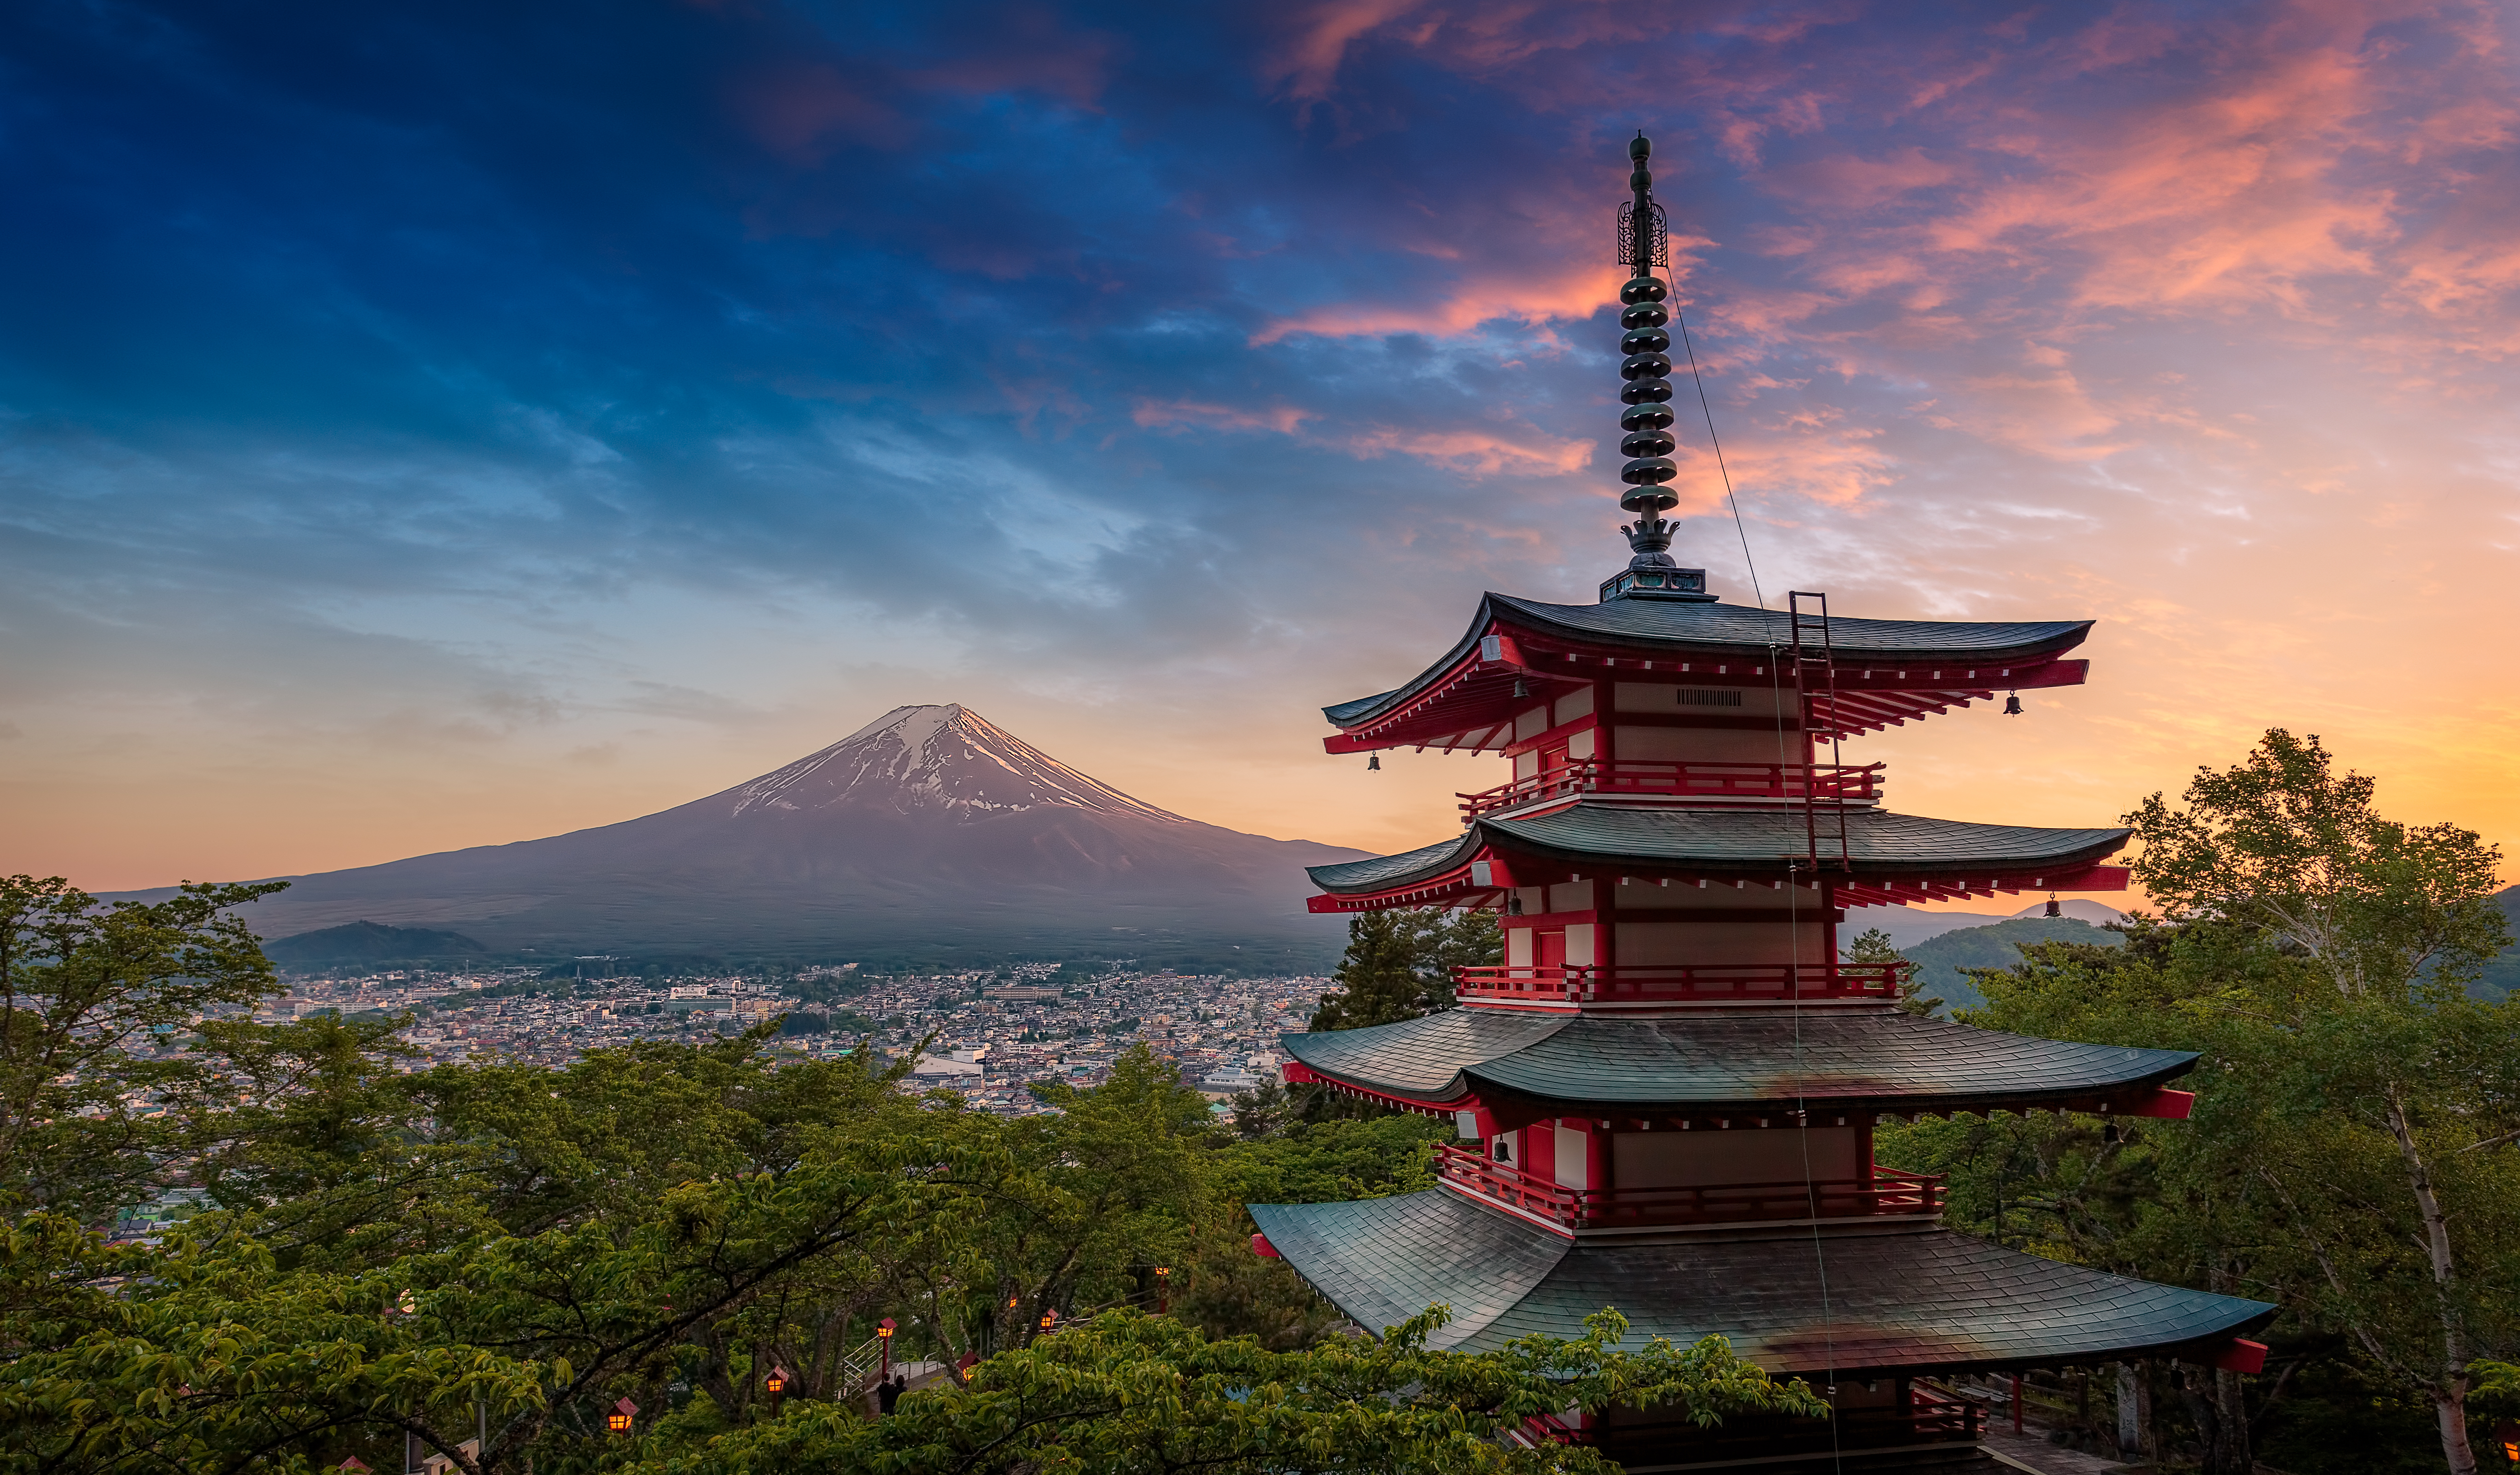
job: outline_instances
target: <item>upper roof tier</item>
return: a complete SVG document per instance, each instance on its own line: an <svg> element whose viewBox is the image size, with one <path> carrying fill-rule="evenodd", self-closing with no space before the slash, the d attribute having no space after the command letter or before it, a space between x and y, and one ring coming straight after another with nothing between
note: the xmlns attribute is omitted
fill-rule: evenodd
<svg viewBox="0 0 2520 1475"><path fill-rule="evenodd" d="M1323 709L1340 733L1325 741L1334 754L1403 746L1496 750L1510 742L1512 717L1533 700L1624 671L1654 671L1657 679L1793 685L1794 622L1787 613L1721 604L1618 597L1596 605L1554 605L1489 592L1462 640L1439 661L1399 688ZM1875 730L2008 690L2081 684L2089 662L2060 659L2087 637L2092 622L1981 622L1839 618L1827 622L1836 696L1836 732ZM1806 619L1805 639L1816 643L1818 625Z"/></svg>
<svg viewBox="0 0 2520 1475"><path fill-rule="evenodd" d="M1880 1007L1858 1010L1766 1010L1674 1020L1456 1009L1382 1026L1282 1035L1281 1044L1307 1072L1393 1101L1431 1110L1462 1110L1475 1101L1510 1126L1527 1117L1748 1113L1805 1104L1810 1110L1924 1113L2040 1107L2143 1113L2161 1083L2191 1071L2198 1057L2190 1052L2048 1040L1982 1030Z"/></svg>
<svg viewBox="0 0 2520 1475"><path fill-rule="evenodd" d="M2097 864L2127 843L2128 829L2059 829L1950 821L1852 807L1844 811L1845 855L1839 864L1835 812L1827 817L1822 867L1813 865L1810 821L1800 808L1688 809L1642 807L1588 798L1548 812L1517 817L1478 816L1460 837L1408 853L1309 868L1309 877L1330 896L1315 899L1315 911L1340 911L1418 902L1468 900L1511 887L1550 884L1574 871L1770 882L1825 874L1836 879L1841 903L1927 900L1985 891L2123 889L2123 872Z"/></svg>
<svg viewBox="0 0 2520 1475"><path fill-rule="evenodd" d="M1433 1347L1483 1353L1529 1334L1581 1338L1586 1316L1612 1306L1629 1317L1626 1347L1663 1336L1685 1348L1709 1333L1729 1337L1735 1351L1775 1374L1859 1375L2103 1361L2191 1348L2190 1360L2209 1361L2213 1346L2264 1324L2276 1310L2265 1303L2148 1283L1985 1244L1942 1229L1908 1222L1680 1233L1656 1243L1569 1240L1440 1188L1398 1197L1295 1206L1251 1205L1251 1215L1269 1242L1305 1280L1366 1327L1393 1326L1437 1302L1450 1304L1453 1317L1428 1340Z"/></svg>

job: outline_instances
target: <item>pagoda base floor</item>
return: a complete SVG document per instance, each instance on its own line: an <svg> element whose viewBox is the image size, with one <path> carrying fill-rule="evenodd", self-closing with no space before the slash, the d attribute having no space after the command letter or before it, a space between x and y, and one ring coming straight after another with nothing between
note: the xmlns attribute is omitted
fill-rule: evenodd
<svg viewBox="0 0 2520 1475"><path fill-rule="evenodd" d="M2219 1344L2270 1319L2274 1310L2262 1303L2144 1282L1996 1247L1915 1220L1818 1226L1752 1225L1608 1241L1569 1239L1443 1187L1415 1194L1355 1202L1250 1207L1258 1228L1298 1274L1366 1329L1377 1332L1442 1303L1453 1315L1429 1340L1433 1347L1487 1352L1527 1334L1580 1338L1586 1316L1611 1307L1629 1319L1625 1347L1663 1337L1684 1348L1712 1333L1772 1373L1843 1384L1870 1376L2096 1362Z"/></svg>

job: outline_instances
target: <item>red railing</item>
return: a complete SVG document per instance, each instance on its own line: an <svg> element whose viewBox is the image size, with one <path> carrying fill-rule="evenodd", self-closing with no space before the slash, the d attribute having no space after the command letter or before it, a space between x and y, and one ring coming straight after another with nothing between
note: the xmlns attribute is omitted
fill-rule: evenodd
<svg viewBox="0 0 2520 1475"><path fill-rule="evenodd" d="M1783 764L1581 760L1480 793L1457 793L1466 819L1494 810L1583 794L1688 797L1717 799L1773 799L1836 803L1869 803L1878 799L1882 764Z"/></svg>
<svg viewBox="0 0 2520 1475"><path fill-rule="evenodd" d="M1631 1227L1671 1224L1940 1213L1943 1180L1938 1176L1899 1173L1875 1166L1867 1179L1748 1183L1679 1187L1582 1189L1566 1187L1491 1159L1479 1149L1444 1144L1438 1145L1438 1175L1471 1191L1575 1228Z"/></svg>
<svg viewBox="0 0 2520 1475"><path fill-rule="evenodd" d="M1984 1405L1919 1380L1911 1385L1911 1406L1909 1417L1916 1434L1975 1439L1984 1433L1987 1409Z"/></svg>
<svg viewBox="0 0 2520 1475"><path fill-rule="evenodd" d="M1462 1000L1566 1005L1732 1000L1759 1001L1889 999L1897 997L1900 982L1914 965L1903 961L1886 963L1585 966L1490 965L1455 969L1456 996Z"/></svg>

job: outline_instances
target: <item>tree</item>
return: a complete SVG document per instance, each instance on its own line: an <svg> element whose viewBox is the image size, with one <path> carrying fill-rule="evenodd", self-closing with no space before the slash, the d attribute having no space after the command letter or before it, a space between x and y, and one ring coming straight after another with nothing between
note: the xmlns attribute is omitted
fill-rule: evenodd
<svg viewBox="0 0 2520 1475"><path fill-rule="evenodd" d="M1453 1006L1453 976L1455 968L1494 964L1502 958L1501 933L1493 913L1474 909L1452 914L1435 908L1395 908L1358 914L1350 919L1348 946L1333 976L1334 990L1325 994L1309 1028L1318 1031L1361 1028L1424 1016Z"/></svg>
<svg viewBox="0 0 2520 1475"><path fill-rule="evenodd" d="M1903 956L1893 945L1887 933L1878 928L1868 928L1843 950L1849 963L1884 965L1905 962ZM1946 1002L1942 998L1925 995L1918 970L1912 967L1903 974L1898 985L1897 1008L1913 1015L1930 1016Z"/></svg>
<svg viewBox="0 0 2520 1475"><path fill-rule="evenodd" d="M102 903L63 880L17 875L0 881L0 1211L45 1208L92 1219L151 1194L164 1159L181 1145L185 1120L172 1098L202 1080L202 1064L177 1052L205 1012L246 1009L282 991L254 937L229 909L286 888L285 883L216 886L187 884L165 901Z"/></svg>
<svg viewBox="0 0 2520 1475"><path fill-rule="evenodd" d="M2512 1334L2511 1286L2483 1296L2470 1271L2509 1255L2497 1232L2509 1226L2512 1144L2520 1141L2520 1077L2511 1011L2469 1000L2464 986L2512 940L2492 899L2500 855L2474 833L2447 823L2412 827L2378 815L2370 777L2337 772L2319 741L2272 728L2244 762L2221 773L2200 768L2178 809L2156 793L2127 818L2142 846L2134 873L2173 921L2213 918L2300 962L2297 987L2233 1002L2233 1024L2257 1026L2256 1055L2272 1074L2266 1108L2300 1149L2261 1161L2257 1170L2326 1283L2325 1307L2378 1367L2433 1404L2451 1475L2474 1472L2464 1410L2470 1360ZM2420 1246L2417 1265L2406 1265L2407 1244ZM2368 1206L2340 1219L2339 1206Z"/></svg>
<svg viewBox="0 0 2520 1475"><path fill-rule="evenodd" d="M677 1452L656 1452L633 1467L644 1475L749 1475L753 1472L911 1471L986 1475L1043 1470L1092 1470L1101 1475L1309 1475L1341 1472L1410 1475L1614 1471L1609 1461L1582 1447L1515 1448L1499 1437L1532 1416L1580 1407L1675 1406L1703 1427L1742 1411L1825 1416L1827 1406L1800 1381L1778 1385L1714 1336L1685 1351L1658 1339L1637 1352L1615 1351L1627 1325L1614 1312L1596 1314L1580 1341L1526 1337L1498 1352L1478 1355L1429 1351L1424 1339L1447 1318L1439 1307L1379 1338L1271 1353L1246 1340L1212 1341L1171 1319L1116 1311L983 1362L968 1386L911 1395L894 1415L872 1423L830 1406L805 1408Z"/></svg>

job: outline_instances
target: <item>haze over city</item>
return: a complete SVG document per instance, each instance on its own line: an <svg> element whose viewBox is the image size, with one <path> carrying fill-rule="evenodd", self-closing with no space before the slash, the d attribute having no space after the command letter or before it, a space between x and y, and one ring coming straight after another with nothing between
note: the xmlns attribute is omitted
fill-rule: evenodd
<svg viewBox="0 0 2520 1475"><path fill-rule="evenodd" d="M1696 408L1681 422L1681 555L1732 603L1824 588L1840 611L1945 619L2096 618L2091 685L1862 743L1908 813L2090 826L2285 724L2383 778L2383 808L2520 842L2510 690L2467 644L2514 616L2511 15L2489 4L1544 7L1383 1L1233 9L1063 5L853 16L708 6L496 12L141 13L38 5L0 19L12 101L0 160L16 210L0 334L6 423L0 864L99 890L321 870L618 821L742 782L907 703L965 703L1146 804L1241 831L1386 852L1453 834L1452 791L1494 783L1493 760L1325 757L1319 706L1390 687L1458 636L1483 588L1578 603L1623 559L1606 416L1612 209L1626 138L1652 133L1681 288L1743 519L1736 532Z"/></svg>

